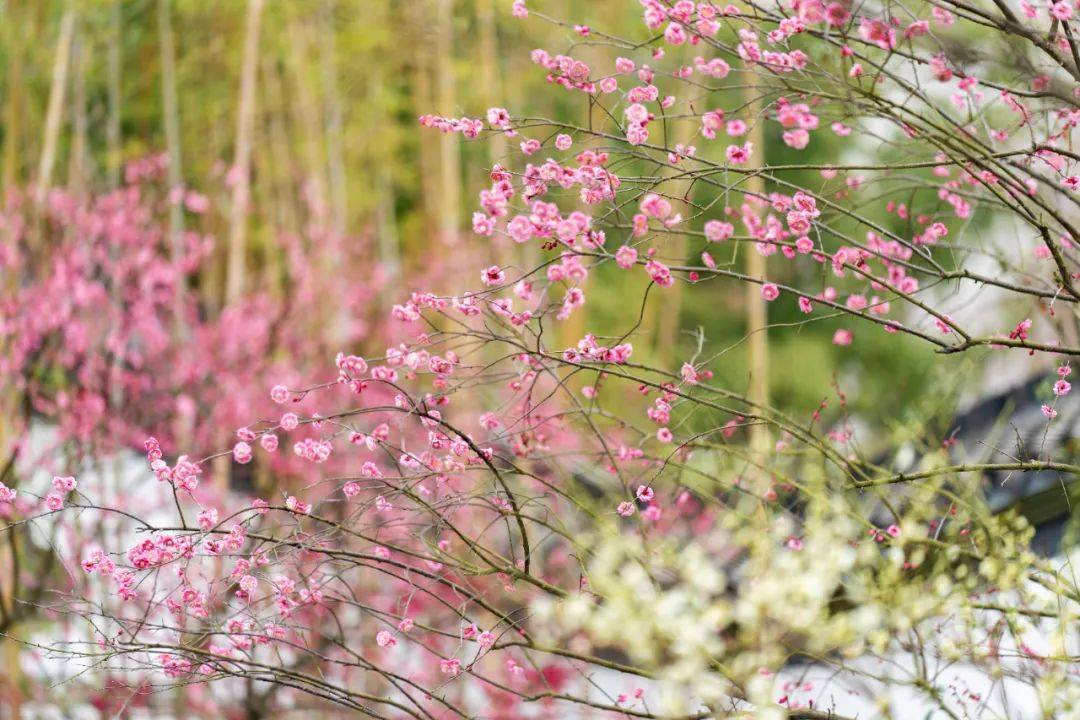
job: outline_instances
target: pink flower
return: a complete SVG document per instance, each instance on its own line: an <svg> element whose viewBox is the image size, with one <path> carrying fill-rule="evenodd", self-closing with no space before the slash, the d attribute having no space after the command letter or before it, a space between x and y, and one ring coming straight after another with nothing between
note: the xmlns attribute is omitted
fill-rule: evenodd
<svg viewBox="0 0 1080 720"><path fill-rule="evenodd" d="M1012 339L1027 340L1029 332L1033 324L1032 319L1028 318L1019 322L1014 329L1010 332L1009 337Z"/></svg>
<svg viewBox="0 0 1080 720"><path fill-rule="evenodd" d="M604 359L614 364L625 364L630 358L633 351L633 347L631 343L622 343L610 349Z"/></svg>
<svg viewBox="0 0 1080 720"><path fill-rule="evenodd" d="M289 510L297 513L306 514L310 511L310 505L300 500L294 496L290 495L286 500L285 505Z"/></svg>
<svg viewBox="0 0 1080 720"><path fill-rule="evenodd" d="M641 211L650 217L661 219L667 218L672 213L672 207L670 202L666 199L656 194L649 194L644 197L640 204Z"/></svg>
<svg viewBox="0 0 1080 720"><path fill-rule="evenodd" d="M377 645L382 648L393 647L398 643L396 639L388 630L382 630L377 633L376 640Z"/></svg>
<svg viewBox="0 0 1080 720"><path fill-rule="evenodd" d="M490 236L494 232L495 226L495 219L482 212L473 212L472 225L474 233L483 236Z"/></svg>
<svg viewBox="0 0 1080 720"><path fill-rule="evenodd" d="M238 584L241 590L249 597L255 593L258 587L258 580L254 575L246 574L240 578Z"/></svg>
<svg viewBox="0 0 1080 720"><path fill-rule="evenodd" d="M719 109L705 113L702 117L702 135L708 139L715 139L717 132L723 125L724 110Z"/></svg>
<svg viewBox="0 0 1080 720"><path fill-rule="evenodd" d="M532 238L534 233L534 227L528 216L522 215L516 215L507 225L506 231L513 240L518 243L522 243L526 242Z"/></svg>
<svg viewBox="0 0 1080 720"><path fill-rule="evenodd" d="M558 150L568 150L572 145L573 141L570 135L561 133L556 136L555 145Z"/></svg>
<svg viewBox="0 0 1080 720"><path fill-rule="evenodd" d="M67 477L55 476L52 480L52 485L57 492L65 493L75 490L77 483L74 477L66 476Z"/></svg>
<svg viewBox="0 0 1080 720"><path fill-rule="evenodd" d="M1061 0L1058 2L1052 3L1049 8L1050 14L1059 21L1066 21L1070 19L1073 11L1070 3L1066 0Z"/></svg>
<svg viewBox="0 0 1080 720"><path fill-rule="evenodd" d="M681 376L684 381L690 384L697 384L701 376L691 363L684 363L680 371Z"/></svg>
<svg viewBox="0 0 1080 720"><path fill-rule="evenodd" d="M289 397L289 390L283 385L278 384L271 389L270 395L273 402L280 404L285 403Z"/></svg>
<svg viewBox="0 0 1080 720"><path fill-rule="evenodd" d="M669 428L665 427L657 429L656 435L657 439L662 442L667 443L672 441L673 435Z"/></svg>
<svg viewBox="0 0 1080 720"><path fill-rule="evenodd" d="M63 506L63 497L57 492L53 491L48 494L45 499L45 503L49 510L55 511L60 510Z"/></svg>
<svg viewBox="0 0 1080 720"><path fill-rule="evenodd" d="M440 670L442 673L453 677L459 674L461 669L461 663L457 658L441 659L440 662Z"/></svg>
<svg viewBox="0 0 1080 720"><path fill-rule="evenodd" d="M853 340L853 333L849 330L841 328L835 331L832 341L834 345L841 346L850 346Z"/></svg>
<svg viewBox="0 0 1080 720"><path fill-rule="evenodd" d="M950 26L954 23L955 19L951 12L943 8L936 6L932 8L931 13L937 23L943 26Z"/></svg>
<svg viewBox="0 0 1080 720"><path fill-rule="evenodd" d="M239 441L234 446L232 452L235 461L240 464L245 464L250 462L252 458L252 448L246 441Z"/></svg>
<svg viewBox="0 0 1080 720"><path fill-rule="evenodd" d="M709 220L704 227L704 231L706 239L711 242L719 242L731 238L734 233L734 228L732 224L716 220Z"/></svg>
<svg viewBox="0 0 1080 720"><path fill-rule="evenodd" d="M810 137L808 131L804 129L799 128L792 130L786 131L782 133L782 139L785 144L796 149L803 149L808 145Z"/></svg>
<svg viewBox="0 0 1080 720"><path fill-rule="evenodd" d="M644 124L630 124L627 129L627 142L632 145L641 145L648 141L649 133Z"/></svg>
<svg viewBox="0 0 1080 720"><path fill-rule="evenodd" d="M1071 384L1067 381L1063 379L1059 379L1053 386L1053 393L1057 396L1066 396L1071 390Z"/></svg>
<svg viewBox="0 0 1080 720"><path fill-rule="evenodd" d="M212 507L199 513L197 517L197 522L200 528L204 530L209 530L218 523L218 511Z"/></svg>
<svg viewBox="0 0 1080 720"><path fill-rule="evenodd" d="M764 300L771 302L779 297L780 292L777 286L773 283L764 283L761 288L761 295Z"/></svg>
<svg viewBox="0 0 1080 720"><path fill-rule="evenodd" d="M627 121L632 124L641 124L647 122L650 114L646 107L639 103L633 103L626 108L624 115Z"/></svg>
<svg viewBox="0 0 1080 720"><path fill-rule="evenodd" d="M1057 417L1058 411L1049 405L1044 403L1041 407L1042 414L1049 419L1053 419Z"/></svg>
<svg viewBox="0 0 1080 720"><path fill-rule="evenodd" d="M629 517L633 515L636 509L635 505L629 501L624 501L619 503L616 513L623 517Z"/></svg>
<svg viewBox="0 0 1080 720"><path fill-rule="evenodd" d="M732 145L727 147L726 152L727 161L733 164L740 165L748 162L752 154L752 143L748 142L742 146Z"/></svg>
<svg viewBox="0 0 1080 720"><path fill-rule="evenodd" d="M493 286L503 284L506 279L505 272L495 265L492 265L481 272L481 280L484 285L489 286Z"/></svg>
<svg viewBox="0 0 1080 720"><path fill-rule="evenodd" d="M504 129L510 127L510 115L506 109L497 107L487 109L486 118L491 127L497 129Z"/></svg>
<svg viewBox="0 0 1080 720"><path fill-rule="evenodd" d="M651 487L644 485L640 485L637 489L636 494L636 498L643 503L649 503L654 497L654 491Z"/></svg>
<svg viewBox="0 0 1080 720"><path fill-rule="evenodd" d="M681 24L674 23L669 23L664 33L665 40L670 44L676 46L684 44L687 39L687 34Z"/></svg>
<svg viewBox="0 0 1080 720"><path fill-rule="evenodd" d="M185 207L194 214L204 214L209 208L210 204L209 200L206 196L196 192L192 191L185 194L184 201Z"/></svg>
<svg viewBox="0 0 1080 720"><path fill-rule="evenodd" d="M645 269L656 284L662 287L671 287L674 283L674 279L668 267L662 263L656 260L648 260L645 266Z"/></svg>

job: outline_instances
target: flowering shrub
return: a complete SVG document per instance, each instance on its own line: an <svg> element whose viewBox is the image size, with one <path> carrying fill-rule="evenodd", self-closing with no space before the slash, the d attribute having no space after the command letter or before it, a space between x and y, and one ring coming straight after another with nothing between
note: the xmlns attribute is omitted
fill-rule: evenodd
<svg viewBox="0 0 1080 720"><path fill-rule="evenodd" d="M0 514L11 553L0 559L0 585L6 589L0 605L0 632L36 618L40 601L49 594L81 588L80 574L60 575L65 553L87 544L98 547L117 531L115 514L87 513L60 523L56 512L67 506L95 504L148 514L178 507L171 493L159 496L131 483L123 452L142 446L149 432L161 433L171 453L181 441L190 452L207 454L231 435L228 428L275 404L246 390L275 378L304 377L342 340L370 330L364 309L382 282L375 271L371 285L334 290L353 316L336 335L310 333L307 326L320 312L312 266L339 251L344 239L325 236L316 252L299 252L300 238L281 237L282 247L292 255L285 281L291 292L286 303L260 289L212 313L191 289L211 260L215 244L211 235L191 229L173 242L165 221L170 205L182 204L194 229L211 209L208 199L196 191L163 191L166 158L157 155L130 164L123 188L91 198L55 189L41 202L14 194L0 217L0 256L7 282L0 305L0 335L5 349L0 368L5 406L3 474L0 478ZM204 467L185 459L179 464L192 470L176 483L189 500L211 504L231 482L228 466L216 468L217 482L199 485ZM284 483L302 462L284 453L263 457L260 466ZM71 474L92 471L94 481L80 484ZM271 449L274 436L264 436L261 447ZM123 585L119 597L135 595Z"/></svg>
<svg viewBox="0 0 1080 720"><path fill-rule="evenodd" d="M920 715L1016 717L1001 693L1023 687L1043 717L1070 717L1080 709L1075 624L1080 598L1075 576L1030 552L1031 526L1016 512L990 513L977 480L981 472L1052 472L1071 483L1080 469L1052 447L999 450L984 464L959 463L929 424L915 439L926 452L902 462L896 444L870 452L838 386L814 413L799 417L713 377L726 355L705 340L668 368L634 347L645 307L679 291L706 304L708 284L729 281L755 286L747 301L791 308L803 324L841 318L831 342L855 354L870 333L909 337L943 354L1005 355L1048 373L1044 421L1053 424L1076 354L1076 156L1070 150L1079 94L1071 3L826 4L819 2L732 5L644 0L642 35L627 39L550 18L519 0L511 11L526 22L555 21L576 37L564 54L537 48L531 58L549 82L588 101L590 121L574 124L529 115L529 108L493 108L465 118L421 117L422 127L477 140L498 132L512 139L521 155L492 168L471 223L481 242L525 245L536 265L484 261L449 295L417 288L390 309L394 335L378 351L363 353L343 338L333 378L294 374L264 383L273 413L253 404L227 454L237 465L283 454L294 458L304 482L246 498L197 496L207 461L165 451L158 439L145 440L149 485L175 506L168 516L124 510L130 544L88 550L81 559L90 585L62 608L87 620L93 639L49 648L77 662L123 672L130 682L229 689L244 679L376 717L852 717L885 710L899 689ZM567 337L588 308L590 282L625 286L617 321ZM800 155L817 144L834 149L835 163L814 166ZM767 258L764 275L739 267L746 255Z"/></svg>

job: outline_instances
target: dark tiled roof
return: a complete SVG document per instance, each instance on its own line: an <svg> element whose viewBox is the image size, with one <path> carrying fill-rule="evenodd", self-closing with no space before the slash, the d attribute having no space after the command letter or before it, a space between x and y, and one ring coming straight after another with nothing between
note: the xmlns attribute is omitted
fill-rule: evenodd
<svg viewBox="0 0 1080 720"><path fill-rule="evenodd" d="M1040 407L1048 398L1048 379L1042 376L997 395L982 400L958 415L954 422L956 444L952 451L957 463L1007 462L1011 459L1027 460L1036 458L1070 460L1074 457L1073 439L1080 436L1080 392L1058 398L1055 404L1059 416L1049 424ZM988 472L984 489L989 506L994 513L1018 506L1037 528L1036 545L1042 552L1054 552L1059 546L1071 511L1066 489L1079 478L1055 471L1021 472Z"/></svg>

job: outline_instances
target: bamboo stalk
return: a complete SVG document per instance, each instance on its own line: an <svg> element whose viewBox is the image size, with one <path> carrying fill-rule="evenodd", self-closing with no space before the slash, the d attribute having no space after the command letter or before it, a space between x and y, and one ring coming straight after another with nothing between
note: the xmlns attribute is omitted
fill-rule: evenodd
<svg viewBox="0 0 1080 720"><path fill-rule="evenodd" d="M264 100L267 106L270 146L272 150L270 157L275 190L274 199L275 223L280 231L296 233L299 229L299 211L296 205L297 192L293 182L296 172L295 162L289 142L288 118L283 79L278 62L267 56L263 61ZM280 273L282 260L280 248L275 245L267 254L268 261L265 269L268 274L269 287L279 289Z"/></svg>
<svg viewBox="0 0 1080 720"><path fill-rule="evenodd" d="M503 89L499 80L496 64L500 57L498 47L498 39L493 0L477 0L476 8L479 46L479 85L482 108L500 106L504 101ZM499 265L504 267L512 265L520 259L523 266L527 261L524 257L524 249L520 249L506 238L496 238L492 245ZM506 161L508 142L504 133L495 133L487 141L489 167ZM584 314L585 308L580 308L575 315Z"/></svg>
<svg viewBox="0 0 1080 720"><path fill-rule="evenodd" d="M439 237L445 245L454 244L460 231L461 181L460 137L451 133L442 133L440 139ZM445 116L456 116L456 84L453 49L453 0L436 0L437 4L435 21L436 31L435 56L436 60L437 104L438 112Z"/></svg>
<svg viewBox="0 0 1080 720"><path fill-rule="evenodd" d="M287 23L289 38L288 42L291 76L296 93L295 114L301 135L301 156L305 185L304 191L309 205L309 213L319 228L326 226L326 191L324 173L327 166L322 145L324 136L317 97L310 80L311 74L308 59L308 36L306 26L296 18L295 13L290 13Z"/></svg>
<svg viewBox="0 0 1080 720"><path fill-rule="evenodd" d="M746 329L748 337L748 364L749 374L747 398L759 406L767 406L769 402L769 382L770 362L768 340L768 321L767 304L761 295L760 287L753 283L743 283ZM744 86L746 114L750 118L748 140L754 145L749 169L760 169L764 163L765 146L761 99L759 95L757 69L753 68L745 73ZM746 247L745 272L750 277L767 278L767 258L750 245ZM765 425L755 424L750 427L750 444L754 453L762 456L768 451L769 441L768 429ZM763 197L765 190L763 178L759 173L746 176L744 191L747 197Z"/></svg>
<svg viewBox="0 0 1080 720"><path fill-rule="evenodd" d="M26 22L25 13L21 11L21 3L16 0L10 0L5 10L2 32L8 50L7 85L7 96L4 109L4 131L5 141L3 153L3 183L5 190L11 190L19 183L22 169L21 151L23 140L23 119L25 111L25 94L24 64L25 46L23 29Z"/></svg>
<svg viewBox="0 0 1080 720"><path fill-rule="evenodd" d="M377 143L372 149L373 163L376 168L375 181L376 200L375 209L376 247L377 256L389 283L393 284L398 280L401 273L400 240L397 228L396 203L396 194L390 160L391 154L383 143ZM376 65L369 74L370 88L369 92L377 127L384 127L387 121L386 112L386 89L382 70Z"/></svg>
<svg viewBox="0 0 1080 720"><path fill-rule="evenodd" d="M343 134L343 121L337 70L336 29L333 22L333 0L324 0L322 9L321 60L325 97L325 131L330 189L330 227L337 237L341 237L346 233L348 211L347 180Z"/></svg>
<svg viewBox="0 0 1080 720"><path fill-rule="evenodd" d="M431 8L430 3L426 0L404 5L405 21L414 34L415 50L413 54L412 105L416 115L431 112L433 103L431 82L432 46L433 42L431 24L427 19ZM439 189L435 179L437 174L439 139L435 133L421 133L418 138L421 194L420 201L422 224L420 233L408 236L402 241L404 257L409 257L409 237L427 238L437 233L438 223L436 216L439 210L436 199Z"/></svg>
<svg viewBox="0 0 1080 720"><path fill-rule="evenodd" d="M46 114L42 151L39 162L36 187L38 202L42 201L50 187L55 163L70 63L76 16L73 2L67 0L61 21Z"/></svg>
<svg viewBox="0 0 1080 720"><path fill-rule="evenodd" d="M180 135L180 126L174 38L172 26L170 0L158 0L157 5L162 86L163 120L168 158L167 178L170 191L183 188L183 168ZM175 202L170 209L169 224L172 258L175 262L180 254L183 229L183 217L181 205Z"/></svg>
<svg viewBox="0 0 1080 720"><path fill-rule="evenodd" d="M497 30L493 0L477 0L476 7L479 41L479 70L480 86L484 108L494 106L502 102L504 97L495 62L502 59L499 53ZM490 163L494 164L505 160L508 145L506 135L497 132L490 138L488 146Z"/></svg>
<svg viewBox="0 0 1080 720"><path fill-rule="evenodd" d="M74 71L71 113L72 115L72 133L71 148L68 160L68 187L78 196L86 189L89 158L87 140L87 99L86 84L87 68L90 62L91 45L85 37L85 33L79 22L73 35L72 60Z"/></svg>
<svg viewBox="0 0 1080 720"><path fill-rule="evenodd" d="M106 159L107 173L107 181L110 188L118 188L121 178L121 115L122 49L122 23L121 0L113 0L110 10L109 40L107 58L107 112L106 133L107 155Z"/></svg>
<svg viewBox="0 0 1080 720"><path fill-rule="evenodd" d="M659 293L650 319L657 324L654 338L653 355L662 367L672 367L676 357L684 298L685 282L678 282ZM688 246L686 235L676 234L669 237L664 252L680 264L685 262ZM692 140L691 126L685 123L675 123L666 144L672 147L680 143L688 143ZM680 197L690 194L694 182L681 180L668 185L670 194L674 197Z"/></svg>
<svg viewBox="0 0 1080 720"><path fill-rule="evenodd" d="M246 25L241 77L239 106L237 116L236 146L233 169L236 174L233 189L227 251L225 300L228 305L238 300L244 291L246 268L247 218L250 199L250 171L255 107L256 75L260 27L264 0L249 0Z"/></svg>

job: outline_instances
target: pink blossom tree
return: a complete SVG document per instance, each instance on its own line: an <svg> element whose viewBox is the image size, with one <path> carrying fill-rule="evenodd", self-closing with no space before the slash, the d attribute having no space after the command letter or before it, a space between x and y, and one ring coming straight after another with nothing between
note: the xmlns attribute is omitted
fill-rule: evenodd
<svg viewBox="0 0 1080 720"><path fill-rule="evenodd" d="M553 86L580 99L580 123L531 116L528 106L420 119L421 126L477 140L500 133L520 152L492 169L472 219L479 243L492 251L447 293L422 287L402 296L389 313L395 326L378 350L365 352L346 337L331 369L281 367L241 418L208 414L211 429L240 426L223 456L240 465L289 455L300 483L275 483L255 497L199 494L211 461L147 438L145 497L157 493L161 512L60 495L59 523L78 513L120 515L125 537L80 552L85 582L40 604L84 622L88 635L42 648L92 673L104 668L133 688L185 687L225 703L246 685L273 688L274 700L379 717L863 717L903 696L923 717L1014 717L1008 694L1021 692L1042 717L1070 717L1080 707L1075 626L1080 597L1075 574L1030 550L1031 525L1016 512L991 513L977 479L984 474L1054 473L1065 487L1080 470L1062 448L1044 442L1070 389L1071 357L1079 355L1074 132L1080 74L1071 3L745 3L644 0L641 35L628 39L549 17L517 0L511 11L525 22L556 22L572 40L562 52L537 48L531 58ZM847 411L848 390L836 384L813 413L794 414L763 392L759 365L736 386L715 381L729 350L699 336L669 365L638 348L648 308L712 303L708 290L726 282L750 287L743 303L767 315L789 312L799 330L833 322L832 343L856 357L862 343L914 340L945 356L963 353L1027 364L1046 375L1042 443L973 463L957 459L932 424L898 432L864 426ZM618 316L569 336L590 308L590 282L620 287ZM900 460L900 443L911 440L922 449L915 460ZM824 163L805 160L819 144L835 157ZM904 397L872 399L902 412ZM747 327L758 341L771 329Z"/></svg>

